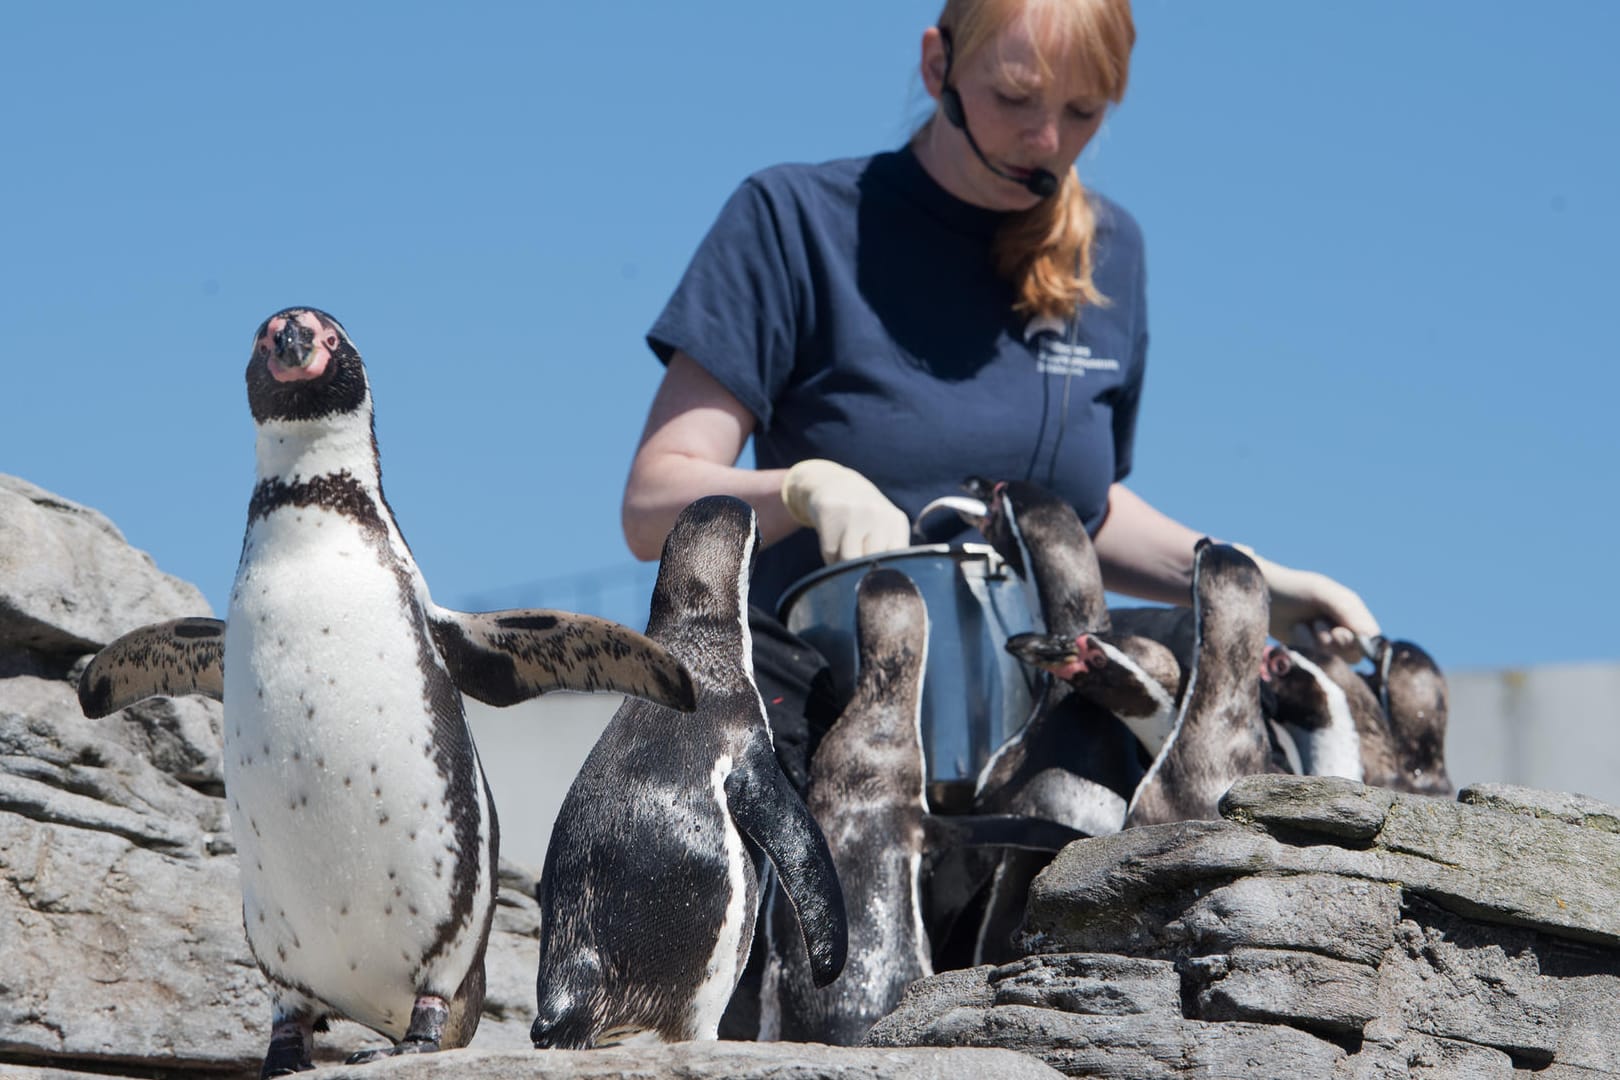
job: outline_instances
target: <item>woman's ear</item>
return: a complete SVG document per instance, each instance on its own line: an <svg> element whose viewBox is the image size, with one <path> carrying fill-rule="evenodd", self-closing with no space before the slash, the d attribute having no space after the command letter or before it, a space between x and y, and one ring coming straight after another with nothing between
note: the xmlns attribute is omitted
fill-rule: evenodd
<svg viewBox="0 0 1620 1080"><path fill-rule="evenodd" d="M930 26L924 32L921 43L921 53L920 72L924 86L930 97L937 98L944 87L948 68L947 47L940 29L936 26Z"/></svg>

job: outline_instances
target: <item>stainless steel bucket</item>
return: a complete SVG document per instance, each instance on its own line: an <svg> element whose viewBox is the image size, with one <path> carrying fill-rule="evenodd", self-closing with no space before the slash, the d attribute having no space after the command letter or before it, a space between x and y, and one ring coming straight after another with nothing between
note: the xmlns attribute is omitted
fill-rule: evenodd
<svg viewBox="0 0 1620 1080"><path fill-rule="evenodd" d="M778 615L787 627L813 645L827 658L841 701L852 692L858 665L855 625L856 587L868 571L880 565L904 572L915 582L927 605L930 630L923 694L921 725L930 803L936 811L959 812L970 803L978 773L998 746L1023 726L1030 712L1034 679L1003 647L1009 636L1035 627L1021 582L990 546L981 544L951 545L939 544L907 548L834 564L799 579L783 593Z"/></svg>

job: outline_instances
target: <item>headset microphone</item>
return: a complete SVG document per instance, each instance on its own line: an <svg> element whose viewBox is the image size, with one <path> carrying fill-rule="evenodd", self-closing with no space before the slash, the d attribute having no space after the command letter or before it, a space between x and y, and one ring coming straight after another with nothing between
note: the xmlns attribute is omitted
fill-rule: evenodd
<svg viewBox="0 0 1620 1080"><path fill-rule="evenodd" d="M953 61L953 44L948 30L941 26L940 31L946 49L946 68L939 97L940 108L949 123L962 132L975 155L988 170L999 177L1020 184L1036 196L1044 199L1055 194L1059 186L1059 178L1048 170L1037 168L1031 171L1027 177L1021 177L998 168L983 153L968 127L961 98L957 90L949 84L950 69Z"/></svg>

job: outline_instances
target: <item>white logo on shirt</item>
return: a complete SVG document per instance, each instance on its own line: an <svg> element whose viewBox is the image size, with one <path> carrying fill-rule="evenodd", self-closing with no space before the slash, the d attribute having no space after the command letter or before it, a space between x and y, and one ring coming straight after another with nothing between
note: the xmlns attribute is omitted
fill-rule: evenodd
<svg viewBox="0 0 1620 1080"><path fill-rule="evenodd" d="M1069 343L1044 335L1038 343L1037 368L1042 374L1071 375L1083 375L1089 370L1114 372L1121 368L1118 359L1093 357L1088 346Z"/></svg>

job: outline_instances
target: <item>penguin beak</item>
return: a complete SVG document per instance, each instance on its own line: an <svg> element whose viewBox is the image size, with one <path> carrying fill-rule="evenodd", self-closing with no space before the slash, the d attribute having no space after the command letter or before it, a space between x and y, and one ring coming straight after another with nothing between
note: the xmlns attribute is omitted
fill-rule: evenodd
<svg viewBox="0 0 1620 1080"><path fill-rule="evenodd" d="M1004 646L1007 652L1029 665L1048 669L1073 663L1079 657L1074 641L1062 636L1027 632L1014 635L1007 640Z"/></svg>
<svg viewBox="0 0 1620 1080"><path fill-rule="evenodd" d="M308 363L313 352L314 334L310 329L301 325L296 318L289 317L273 337L274 358L283 368L298 369L303 367Z"/></svg>

